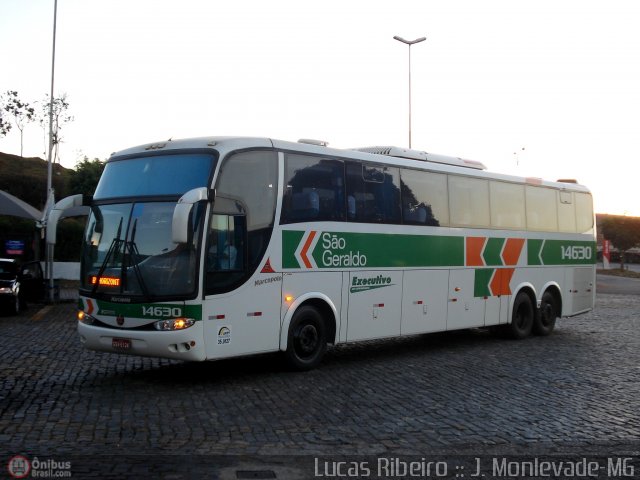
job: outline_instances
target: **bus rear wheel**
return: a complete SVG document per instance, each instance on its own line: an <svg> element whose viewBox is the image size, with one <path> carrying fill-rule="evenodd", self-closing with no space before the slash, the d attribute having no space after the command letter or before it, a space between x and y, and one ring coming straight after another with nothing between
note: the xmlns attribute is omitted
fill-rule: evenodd
<svg viewBox="0 0 640 480"><path fill-rule="evenodd" d="M533 305L530 296L526 293L521 291L517 295L513 307L512 320L508 327L508 333L511 338L518 339L523 339L530 335L533 327L535 314Z"/></svg>
<svg viewBox="0 0 640 480"><path fill-rule="evenodd" d="M317 366L323 358L327 345L327 333L324 321L319 311L312 306L307 305L299 308L295 313L292 319L289 329L287 348L285 354L288 363L294 370L308 370Z"/></svg>
<svg viewBox="0 0 640 480"><path fill-rule="evenodd" d="M543 294L538 314L535 319L533 327L533 331L536 335L545 336L551 334L554 329L557 317L558 317L558 307L555 296L548 291Z"/></svg>

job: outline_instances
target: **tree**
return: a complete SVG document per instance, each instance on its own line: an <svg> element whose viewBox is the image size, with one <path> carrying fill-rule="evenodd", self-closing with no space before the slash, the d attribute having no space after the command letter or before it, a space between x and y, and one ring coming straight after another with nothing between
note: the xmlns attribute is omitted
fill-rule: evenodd
<svg viewBox="0 0 640 480"><path fill-rule="evenodd" d="M69 105L66 92L51 102L49 95L46 95L45 100L42 104L42 109L38 116L38 121L43 129L45 140L45 145L48 145L47 136L49 132L50 108L53 102L52 132L53 142L52 162L56 163L58 160L59 145L62 141L62 137L60 131L64 125L74 120L74 117L68 113ZM49 147L45 147L46 152Z"/></svg>
<svg viewBox="0 0 640 480"><path fill-rule="evenodd" d="M6 91L5 97L3 100L3 110L13 117L13 121L20 132L20 156L23 157L23 133L25 125L35 118L35 109L29 105L29 103L21 101L18 96L18 91Z"/></svg>
<svg viewBox="0 0 640 480"><path fill-rule="evenodd" d="M613 245L620 251L620 260L621 270L624 270L624 265L625 253L630 249L636 246L640 245L640 217L615 216L611 216L602 221L601 230L605 238L611 241Z"/></svg>
<svg viewBox="0 0 640 480"><path fill-rule="evenodd" d="M12 126L10 122L5 118L7 117L3 117L4 106L0 104L0 137L6 136L9 131L11 130Z"/></svg>
<svg viewBox="0 0 640 480"><path fill-rule="evenodd" d="M90 160L85 156L83 160L79 161L76 165L75 170L70 181L70 194L79 194L92 195L94 192L105 165L103 162L96 158Z"/></svg>

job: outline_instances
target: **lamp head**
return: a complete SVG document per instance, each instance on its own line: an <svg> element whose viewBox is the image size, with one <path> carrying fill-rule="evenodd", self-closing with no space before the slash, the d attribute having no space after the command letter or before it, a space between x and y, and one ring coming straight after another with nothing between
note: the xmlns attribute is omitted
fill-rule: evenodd
<svg viewBox="0 0 640 480"><path fill-rule="evenodd" d="M399 36L393 36L394 39L399 41L408 45L411 45L422 42L426 40L426 37L421 37L414 40L407 40Z"/></svg>

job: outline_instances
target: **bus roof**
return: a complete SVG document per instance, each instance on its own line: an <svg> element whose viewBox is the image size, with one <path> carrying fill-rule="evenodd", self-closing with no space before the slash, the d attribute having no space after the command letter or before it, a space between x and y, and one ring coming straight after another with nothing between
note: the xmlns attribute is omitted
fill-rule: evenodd
<svg viewBox="0 0 640 480"><path fill-rule="evenodd" d="M111 155L110 160L125 156L133 156L145 153L192 149L216 149L221 157L236 150L251 148L273 148L281 150L356 159L366 161L387 163L390 165L420 169L426 169L443 173L452 173L490 179L557 188L567 190L589 192L588 188L572 180L562 179L554 182L532 177L521 177L488 171L483 163L456 157L434 154L423 151L391 146L383 146L342 149L328 147L328 142L317 140L303 139L297 142L293 142L261 137L213 136L161 141L142 145L115 152Z"/></svg>

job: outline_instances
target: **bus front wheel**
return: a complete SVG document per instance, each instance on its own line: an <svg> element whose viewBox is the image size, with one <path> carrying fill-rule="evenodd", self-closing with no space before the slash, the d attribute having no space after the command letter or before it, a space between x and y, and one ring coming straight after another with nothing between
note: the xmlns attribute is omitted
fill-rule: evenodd
<svg viewBox="0 0 640 480"><path fill-rule="evenodd" d="M508 328L509 336L515 339L523 339L530 335L533 327L535 312L530 296L526 293L521 291L516 296L513 307L512 320Z"/></svg>
<svg viewBox="0 0 640 480"><path fill-rule="evenodd" d="M296 370L308 370L317 366L323 358L327 345L327 334L325 325L322 316L318 310L312 306L304 305L297 310L292 319L289 329L287 349L285 355L289 365Z"/></svg>

